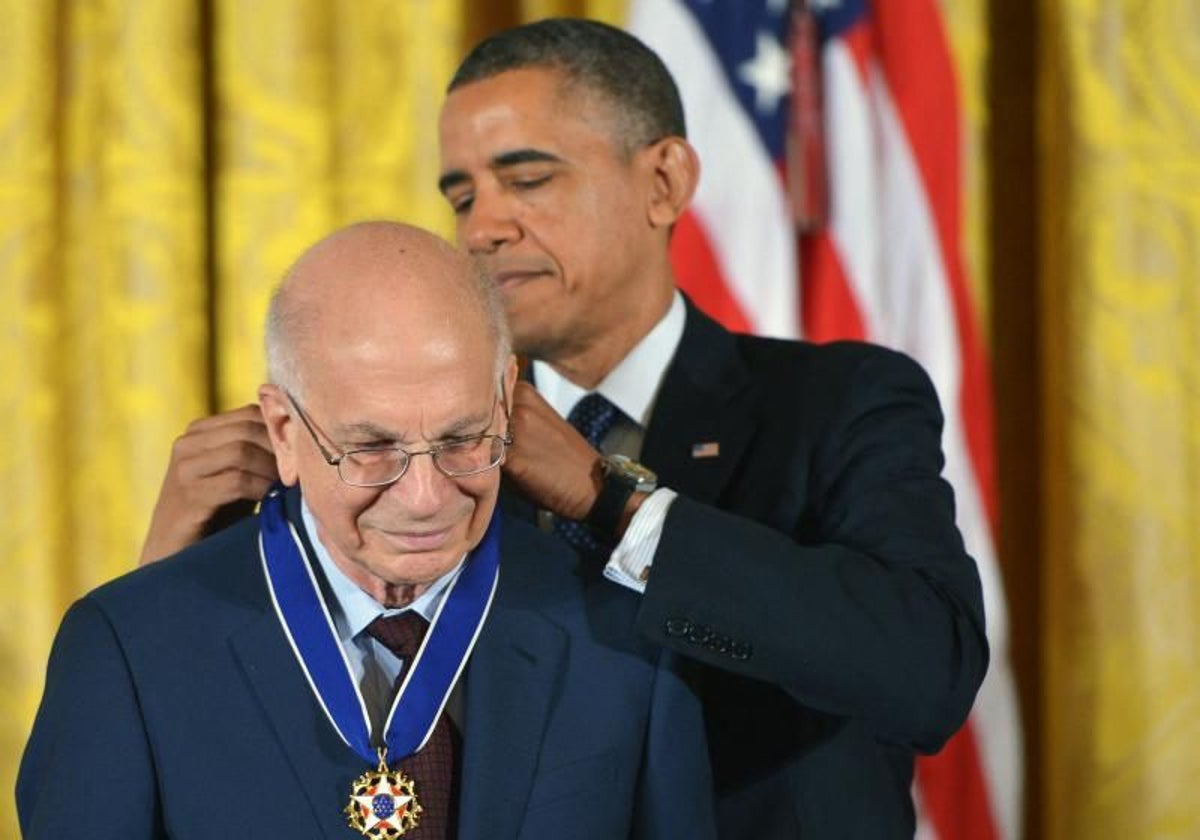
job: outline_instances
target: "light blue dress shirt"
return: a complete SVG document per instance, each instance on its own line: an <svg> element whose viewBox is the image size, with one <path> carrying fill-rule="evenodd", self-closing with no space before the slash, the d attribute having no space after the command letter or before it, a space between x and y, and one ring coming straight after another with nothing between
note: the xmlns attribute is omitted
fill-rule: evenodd
<svg viewBox="0 0 1200 840"><path fill-rule="evenodd" d="M353 675L359 686L371 720L372 741L377 745L382 742L381 733L394 697L394 685L404 663L385 646L366 633L366 627L377 618L415 611L430 622L436 614L448 588L462 569L463 561L436 581L408 606L401 609L387 609L355 584L333 561L328 551L319 538L316 520L303 497L301 503L303 523L327 584L326 600L341 644Z"/></svg>

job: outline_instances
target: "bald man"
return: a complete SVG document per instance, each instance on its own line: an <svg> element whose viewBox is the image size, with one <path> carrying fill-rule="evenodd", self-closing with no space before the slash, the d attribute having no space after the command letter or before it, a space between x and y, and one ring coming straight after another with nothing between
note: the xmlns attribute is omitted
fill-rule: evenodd
<svg viewBox="0 0 1200 840"><path fill-rule="evenodd" d="M351 837L578 838L714 836L714 811L700 708L665 652L634 639L635 593L584 581L564 544L496 512L501 465L511 441L507 414L517 373L498 296L462 255L429 233L380 221L345 228L314 246L294 265L271 303L266 332L270 381L258 393L283 484L264 500L259 515L167 559L97 589L72 606L54 642L43 701L21 767L17 793L23 836L110 838Z"/></svg>

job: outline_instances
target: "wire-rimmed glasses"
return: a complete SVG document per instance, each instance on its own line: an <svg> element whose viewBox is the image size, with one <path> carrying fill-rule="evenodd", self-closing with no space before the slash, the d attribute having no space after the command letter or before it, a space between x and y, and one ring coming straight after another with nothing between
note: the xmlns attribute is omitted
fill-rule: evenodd
<svg viewBox="0 0 1200 840"><path fill-rule="evenodd" d="M414 456L429 454L436 468L448 477L461 478L485 472L499 465L512 441L511 434L482 434L449 440L419 451L411 451L399 446L373 446L332 453L322 443L312 422L293 395L285 391L294 409L308 431L326 463L335 468L341 481L354 487L377 487L389 485L403 477ZM506 419L509 412L502 390L498 400L504 402Z"/></svg>

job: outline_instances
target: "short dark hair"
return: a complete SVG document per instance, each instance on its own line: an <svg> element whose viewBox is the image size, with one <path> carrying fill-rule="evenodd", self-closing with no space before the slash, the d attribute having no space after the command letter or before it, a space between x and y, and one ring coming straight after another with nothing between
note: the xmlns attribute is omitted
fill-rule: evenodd
<svg viewBox="0 0 1200 840"><path fill-rule="evenodd" d="M549 18L503 31L482 41L463 60L449 84L447 91L512 70L541 67L553 69L563 73L568 83L579 84L603 96L613 105L626 152L668 136L687 136L682 101L672 76L658 55L634 36L620 29L597 21L574 18Z"/></svg>

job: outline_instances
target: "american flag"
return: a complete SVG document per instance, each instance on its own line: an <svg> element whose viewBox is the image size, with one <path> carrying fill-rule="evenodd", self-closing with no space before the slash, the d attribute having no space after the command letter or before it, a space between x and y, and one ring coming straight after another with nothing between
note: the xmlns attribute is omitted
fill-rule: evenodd
<svg viewBox="0 0 1200 840"><path fill-rule="evenodd" d="M1020 836L1022 819L1022 745L1007 644L1007 613L995 552L996 519L989 369L961 253L961 126L954 64L935 0L633 0L629 28L662 56L681 86L691 140L701 156L702 179L692 208L675 230L672 257L680 284L704 308L732 329L788 337L865 339L902 350L920 361L936 384L945 414L946 476L955 488L960 527L983 580L992 663L969 722L936 757L918 759L914 796L918 811L918 836L948 840Z"/></svg>

